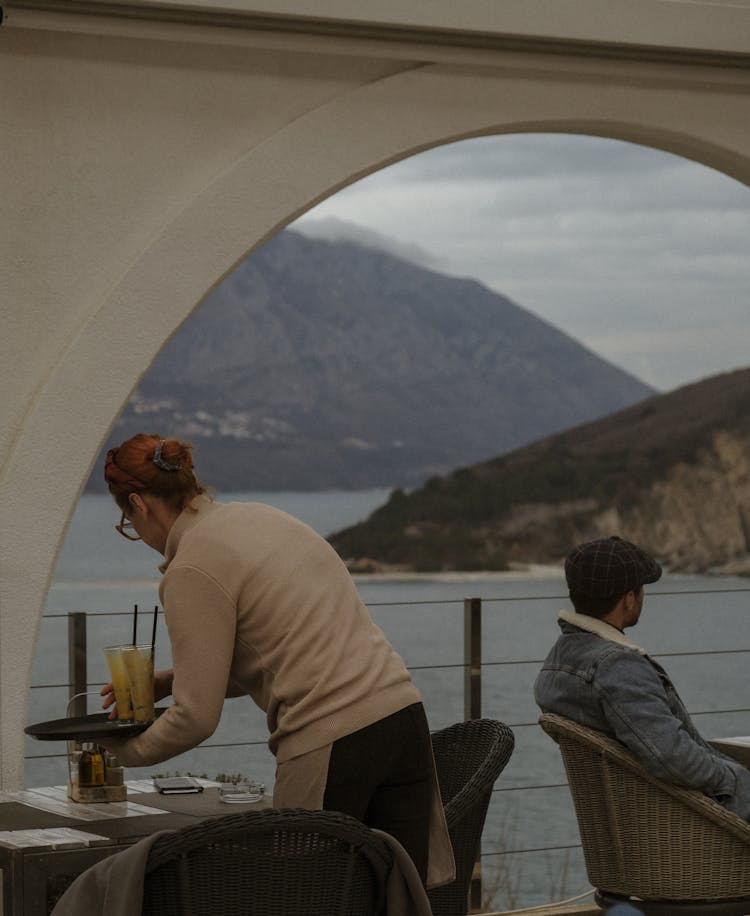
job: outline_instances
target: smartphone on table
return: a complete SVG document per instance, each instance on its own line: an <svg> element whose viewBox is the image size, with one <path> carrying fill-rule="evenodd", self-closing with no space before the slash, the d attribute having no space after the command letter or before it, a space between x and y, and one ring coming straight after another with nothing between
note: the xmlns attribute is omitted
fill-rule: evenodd
<svg viewBox="0 0 750 916"><path fill-rule="evenodd" d="M175 794L198 793L203 791L203 786L191 777L153 777L154 786L160 794Z"/></svg>

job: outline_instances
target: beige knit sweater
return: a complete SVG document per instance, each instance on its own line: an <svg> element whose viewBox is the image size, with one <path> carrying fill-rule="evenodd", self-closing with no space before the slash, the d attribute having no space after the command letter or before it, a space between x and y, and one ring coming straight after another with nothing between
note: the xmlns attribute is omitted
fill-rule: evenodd
<svg viewBox="0 0 750 916"><path fill-rule="evenodd" d="M125 766L152 765L192 748L210 736L217 727L226 695L248 694L267 715L270 748L280 762L321 747L422 699L403 662L371 619L343 563L328 543L305 524L274 508L262 504L216 503L201 495L178 517L167 538L160 595L172 647L174 677L172 706L145 732L123 743L117 752Z"/></svg>

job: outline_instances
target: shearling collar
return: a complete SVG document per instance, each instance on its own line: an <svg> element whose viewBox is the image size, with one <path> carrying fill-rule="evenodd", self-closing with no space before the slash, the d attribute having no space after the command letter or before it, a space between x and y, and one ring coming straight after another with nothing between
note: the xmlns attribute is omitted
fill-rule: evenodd
<svg viewBox="0 0 750 916"><path fill-rule="evenodd" d="M619 630L605 621L571 611L561 611L558 618L576 627L592 633L602 638L613 642L635 651L642 655L646 656L648 652L633 642Z"/></svg>

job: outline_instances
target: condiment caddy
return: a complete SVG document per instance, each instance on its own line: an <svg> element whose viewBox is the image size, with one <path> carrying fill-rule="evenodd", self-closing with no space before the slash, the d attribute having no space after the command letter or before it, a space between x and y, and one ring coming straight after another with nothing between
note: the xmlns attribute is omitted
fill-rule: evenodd
<svg viewBox="0 0 750 916"><path fill-rule="evenodd" d="M123 801L127 800L127 788L124 781L124 768L120 766L116 758L102 747L91 741L69 740L67 744L68 752L68 795L73 801L85 803Z"/></svg>

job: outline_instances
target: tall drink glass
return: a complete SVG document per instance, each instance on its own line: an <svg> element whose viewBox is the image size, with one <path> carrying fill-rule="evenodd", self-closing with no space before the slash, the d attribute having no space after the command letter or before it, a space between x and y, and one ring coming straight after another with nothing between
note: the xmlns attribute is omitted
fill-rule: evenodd
<svg viewBox="0 0 750 916"><path fill-rule="evenodd" d="M136 722L151 722L155 718L154 703L154 672L151 645L131 646L125 648L122 655L129 680L130 693L133 710L133 717Z"/></svg>
<svg viewBox="0 0 750 916"><path fill-rule="evenodd" d="M129 723L133 721L133 712L129 680L124 660L124 652L131 646L108 646L103 649L108 666L116 702L117 720L124 723Z"/></svg>

